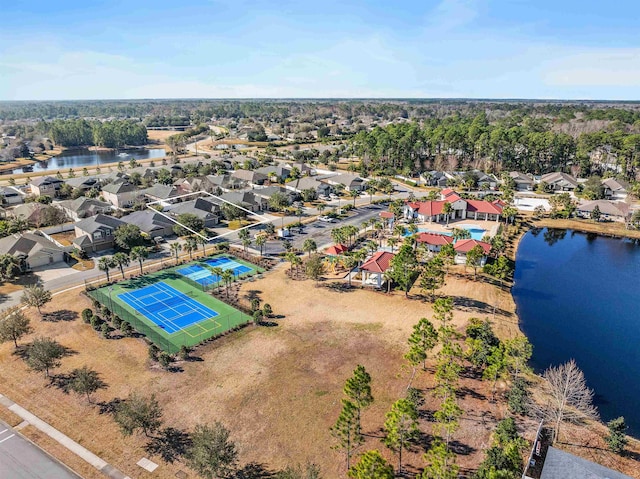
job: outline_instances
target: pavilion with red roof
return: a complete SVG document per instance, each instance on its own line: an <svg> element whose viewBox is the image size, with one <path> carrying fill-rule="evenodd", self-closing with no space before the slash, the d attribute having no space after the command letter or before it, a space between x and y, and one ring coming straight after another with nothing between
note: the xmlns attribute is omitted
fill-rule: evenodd
<svg viewBox="0 0 640 479"><path fill-rule="evenodd" d="M492 221L499 221L505 204L502 200L491 201L472 199L464 199L452 189L446 188L441 191L440 200L435 200L415 202L406 202L404 209L404 215L406 219L415 218L422 222L441 222L447 220L447 215L444 210L446 203L451 205L451 211L448 213L449 219L468 219Z"/></svg>
<svg viewBox="0 0 640 479"><path fill-rule="evenodd" d="M332 256L337 256L345 253L348 251L348 247L343 244L338 243L325 249L325 254Z"/></svg>
<svg viewBox="0 0 640 479"><path fill-rule="evenodd" d="M389 269L391 261L395 255L392 253L384 251L379 251L361 265L359 269L362 276L362 285L372 285L381 288L383 283L385 270Z"/></svg>

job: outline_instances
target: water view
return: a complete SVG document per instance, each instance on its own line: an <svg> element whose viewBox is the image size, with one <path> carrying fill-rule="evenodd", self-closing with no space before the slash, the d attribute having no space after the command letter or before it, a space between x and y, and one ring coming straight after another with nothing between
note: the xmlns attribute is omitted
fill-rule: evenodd
<svg viewBox="0 0 640 479"><path fill-rule="evenodd" d="M161 148L153 149L138 149L99 151L84 149L72 149L63 151L60 155L52 158L46 162L37 163L33 165L33 172L73 168L79 168L122 161L127 162L133 158L140 160L155 158L160 158L166 156L165 150ZM12 173L22 173L23 169L17 169Z"/></svg>
<svg viewBox="0 0 640 479"><path fill-rule="evenodd" d="M551 365L557 365L573 358L584 372L589 386L595 390L595 401L604 422L619 416L624 416L631 435L640 436L640 412L636 406L636 398L640 396L640 322L637 315L640 310L640 297L637 293L637 286L640 279L640 246L631 240L607 238L564 230L543 229L528 232L520 244L517 255L513 294L518 310L522 329L534 346L533 365L539 373Z"/></svg>

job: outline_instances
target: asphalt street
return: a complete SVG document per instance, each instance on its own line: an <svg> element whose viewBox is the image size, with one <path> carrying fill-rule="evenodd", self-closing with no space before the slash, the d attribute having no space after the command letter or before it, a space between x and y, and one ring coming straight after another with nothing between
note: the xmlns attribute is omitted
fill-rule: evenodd
<svg viewBox="0 0 640 479"><path fill-rule="evenodd" d="M24 438L16 431L5 423L0 420L0 478L5 479L82 479L45 452Z"/></svg>

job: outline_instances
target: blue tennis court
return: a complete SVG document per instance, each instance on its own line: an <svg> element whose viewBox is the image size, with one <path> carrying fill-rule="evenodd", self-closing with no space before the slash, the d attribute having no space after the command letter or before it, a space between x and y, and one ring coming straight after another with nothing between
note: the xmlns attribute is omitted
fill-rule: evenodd
<svg viewBox="0 0 640 479"><path fill-rule="evenodd" d="M239 275L253 271L251 270L253 269L232 259L225 257L217 257L205 261L205 263L211 267L219 267L225 270L231 270L234 275ZM214 276L217 282L219 279L215 274Z"/></svg>
<svg viewBox="0 0 640 479"><path fill-rule="evenodd" d="M194 299L163 282L161 282L130 292L119 294L118 298L151 321L169 334L174 333L198 322L218 316L218 313L203 305Z"/></svg>
<svg viewBox="0 0 640 479"><path fill-rule="evenodd" d="M190 279L204 286L207 286L215 283L220 279L216 277L218 276L212 274L208 269L201 266L195 265L191 265L176 270L177 273Z"/></svg>

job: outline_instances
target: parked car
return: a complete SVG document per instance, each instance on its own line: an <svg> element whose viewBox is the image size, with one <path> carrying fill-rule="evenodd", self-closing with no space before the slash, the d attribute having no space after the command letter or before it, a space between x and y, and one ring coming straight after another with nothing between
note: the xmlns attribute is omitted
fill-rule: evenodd
<svg viewBox="0 0 640 479"><path fill-rule="evenodd" d="M333 219L327 216L320 216L318 219L323 222L333 223L334 221Z"/></svg>

